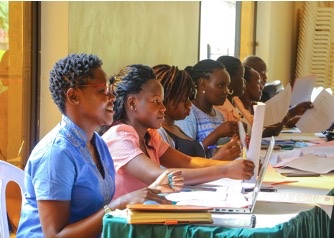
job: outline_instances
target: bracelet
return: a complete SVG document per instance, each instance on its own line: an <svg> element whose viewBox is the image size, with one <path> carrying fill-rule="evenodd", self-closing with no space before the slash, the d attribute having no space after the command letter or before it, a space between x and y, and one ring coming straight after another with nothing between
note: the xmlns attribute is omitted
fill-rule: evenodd
<svg viewBox="0 0 334 238"><path fill-rule="evenodd" d="M106 214L112 212L111 208L107 205L106 204L103 208L104 210L105 215Z"/></svg>

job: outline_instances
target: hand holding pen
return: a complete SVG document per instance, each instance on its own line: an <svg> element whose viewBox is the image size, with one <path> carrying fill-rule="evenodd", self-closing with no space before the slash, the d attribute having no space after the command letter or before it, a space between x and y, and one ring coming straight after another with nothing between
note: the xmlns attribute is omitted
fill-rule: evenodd
<svg viewBox="0 0 334 238"><path fill-rule="evenodd" d="M230 161L235 159L238 158L241 152L240 148L240 144L238 136L233 136L230 142L227 143L223 145L219 145L209 146L208 149L214 149L216 150L213 155L211 159L218 160Z"/></svg>

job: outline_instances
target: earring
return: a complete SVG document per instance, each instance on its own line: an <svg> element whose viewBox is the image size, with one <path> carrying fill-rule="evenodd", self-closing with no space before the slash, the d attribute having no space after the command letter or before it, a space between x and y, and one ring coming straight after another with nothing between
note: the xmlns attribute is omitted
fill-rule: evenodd
<svg viewBox="0 0 334 238"><path fill-rule="evenodd" d="M227 89L229 95L232 95L234 92L234 90Z"/></svg>
<svg viewBox="0 0 334 238"><path fill-rule="evenodd" d="M201 92L204 94L207 92L204 90Z"/></svg>
<svg viewBox="0 0 334 238"><path fill-rule="evenodd" d="M131 105L131 109L134 109L132 110L137 111L137 110L135 106L136 105Z"/></svg>

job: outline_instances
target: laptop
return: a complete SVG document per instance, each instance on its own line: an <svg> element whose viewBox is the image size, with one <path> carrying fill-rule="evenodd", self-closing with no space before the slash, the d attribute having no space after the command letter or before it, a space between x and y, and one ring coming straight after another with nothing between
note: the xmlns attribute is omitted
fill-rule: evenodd
<svg viewBox="0 0 334 238"><path fill-rule="evenodd" d="M275 143L274 137L271 137L270 142L264 157L256 182L253 191L246 197L247 201L250 198L251 202L249 206L240 208L236 207L214 207L211 211L211 212L218 213L245 213L243 214L251 213L253 212L256 202L266 171L269 164L270 159Z"/></svg>
<svg viewBox="0 0 334 238"><path fill-rule="evenodd" d="M228 187L226 192L220 192L217 187L217 191L213 191L208 189L204 189L202 191L182 192L170 194L166 195L166 198L173 201L177 201L176 205L187 205L208 206L213 208L209 211L213 213L236 214L251 214L255 206L256 201L266 172L275 143L274 137L271 137L271 139L263 160L260 171L259 171L253 191L249 193L245 194L240 193L236 192L228 194ZM242 207L233 206L235 200L241 201L240 205L244 204L244 206ZM197 188L199 190L203 189L198 188ZM210 185L206 187L210 187Z"/></svg>

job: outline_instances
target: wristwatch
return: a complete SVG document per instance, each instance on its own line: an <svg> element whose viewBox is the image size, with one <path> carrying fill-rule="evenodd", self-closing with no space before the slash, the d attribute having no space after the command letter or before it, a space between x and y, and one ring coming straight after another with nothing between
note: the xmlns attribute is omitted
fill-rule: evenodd
<svg viewBox="0 0 334 238"><path fill-rule="evenodd" d="M112 212L111 208L107 205L106 205L103 207L104 209L105 214Z"/></svg>

